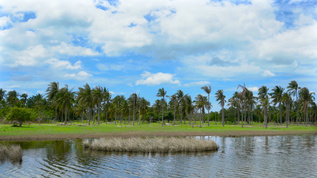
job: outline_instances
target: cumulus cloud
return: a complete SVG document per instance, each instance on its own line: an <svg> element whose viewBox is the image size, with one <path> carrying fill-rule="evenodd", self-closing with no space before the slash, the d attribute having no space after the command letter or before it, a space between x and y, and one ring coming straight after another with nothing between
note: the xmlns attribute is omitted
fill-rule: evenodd
<svg viewBox="0 0 317 178"><path fill-rule="evenodd" d="M84 71L81 71L75 74L76 73L66 74L65 73L65 77L71 79L81 80L85 80L90 77L92 76L92 75Z"/></svg>
<svg viewBox="0 0 317 178"><path fill-rule="evenodd" d="M271 77L275 76L275 74L268 70L265 70L262 75L265 77Z"/></svg>
<svg viewBox="0 0 317 178"><path fill-rule="evenodd" d="M136 81L136 85L146 85L150 86L154 85L169 84L180 84L180 81L176 79L175 79L173 75L168 73L164 73L158 72L160 73L153 74L149 72L146 72L141 75L141 77L145 79L138 80Z"/></svg>
<svg viewBox="0 0 317 178"><path fill-rule="evenodd" d="M46 62L51 65L51 67L61 70L62 69L69 69L73 70L74 69L78 69L82 68L81 63L81 61L77 61L73 66L69 61L64 60L60 60L52 58L52 59L47 60Z"/></svg>
<svg viewBox="0 0 317 178"><path fill-rule="evenodd" d="M260 88L256 87L247 87L247 89L253 92L258 92L258 89Z"/></svg>

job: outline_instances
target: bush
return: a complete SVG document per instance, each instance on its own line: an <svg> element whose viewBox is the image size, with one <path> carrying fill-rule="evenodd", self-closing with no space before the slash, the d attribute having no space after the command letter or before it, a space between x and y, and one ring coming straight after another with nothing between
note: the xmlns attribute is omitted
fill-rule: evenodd
<svg viewBox="0 0 317 178"><path fill-rule="evenodd" d="M31 115L27 110L26 108L20 108L14 107L13 109L12 107L8 114L5 120L6 121L15 121L19 122L19 126L21 127L23 122L31 120L30 119Z"/></svg>

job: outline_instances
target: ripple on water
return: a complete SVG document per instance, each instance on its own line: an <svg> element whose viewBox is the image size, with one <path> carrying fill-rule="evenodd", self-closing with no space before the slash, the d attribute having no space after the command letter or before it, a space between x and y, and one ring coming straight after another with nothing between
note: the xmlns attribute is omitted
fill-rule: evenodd
<svg viewBox="0 0 317 178"><path fill-rule="evenodd" d="M71 177L86 176L119 177L224 177L317 177L317 135L306 135L304 136L270 136L248 137L195 137L198 139L209 139L213 140L218 144L219 148L217 152L165 154L115 153L108 153L92 151L88 151L83 148L80 140L69 141L39 142L33 145L41 145L32 147L32 144L22 144L28 148L23 148L23 161L21 165L13 165L7 162L0 165L0 171L6 177Z"/></svg>

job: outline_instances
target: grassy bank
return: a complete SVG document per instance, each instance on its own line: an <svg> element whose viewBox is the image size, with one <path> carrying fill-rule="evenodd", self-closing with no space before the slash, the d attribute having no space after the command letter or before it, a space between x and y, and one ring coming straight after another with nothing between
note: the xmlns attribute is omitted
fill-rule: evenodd
<svg viewBox="0 0 317 178"><path fill-rule="evenodd" d="M313 126L309 126L309 127L292 125L287 128L283 125L269 125L269 129L265 129L262 124L256 124L242 128L240 125L225 125L225 127L213 124L209 126L205 125L201 128L197 126L193 127L188 125L176 125L178 126L166 125L163 128L159 123L145 124L132 126L130 125L121 125L107 124L103 123L99 126L93 125L89 125L79 126L80 123L74 123L70 125L42 124L39 126L38 124L24 125L21 127L13 127L7 124L0 124L0 140L48 140L65 139L88 138L94 138L112 136L189 136L195 135L200 136L208 135L231 136L256 135L272 135L295 134L317 134L317 127Z"/></svg>
<svg viewBox="0 0 317 178"><path fill-rule="evenodd" d="M162 153L183 152L191 152L210 151L214 151L218 150L218 146L214 141L208 140L202 140L191 138L166 137L147 137L143 138L139 137L135 137L131 138L107 138L95 139L91 141L87 140L84 140L83 143L85 147L91 150L94 150L110 152L132 152L155 153Z"/></svg>

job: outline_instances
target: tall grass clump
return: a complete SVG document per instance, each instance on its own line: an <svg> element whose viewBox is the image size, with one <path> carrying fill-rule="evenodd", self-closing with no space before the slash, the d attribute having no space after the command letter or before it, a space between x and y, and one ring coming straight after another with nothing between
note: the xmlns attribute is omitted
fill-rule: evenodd
<svg viewBox="0 0 317 178"><path fill-rule="evenodd" d="M191 152L210 151L214 151L218 150L218 146L214 141L208 140L201 140L193 138L169 137L147 137L143 138L139 137L134 137L132 138L103 138L91 140L84 140L83 143L84 147L93 150L105 151L110 152L141 152L145 153L154 152L159 153L182 152Z"/></svg>
<svg viewBox="0 0 317 178"><path fill-rule="evenodd" d="M0 161L3 162L6 160L7 160L13 163L20 162L22 162L22 150L20 145L1 145L0 143Z"/></svg>

